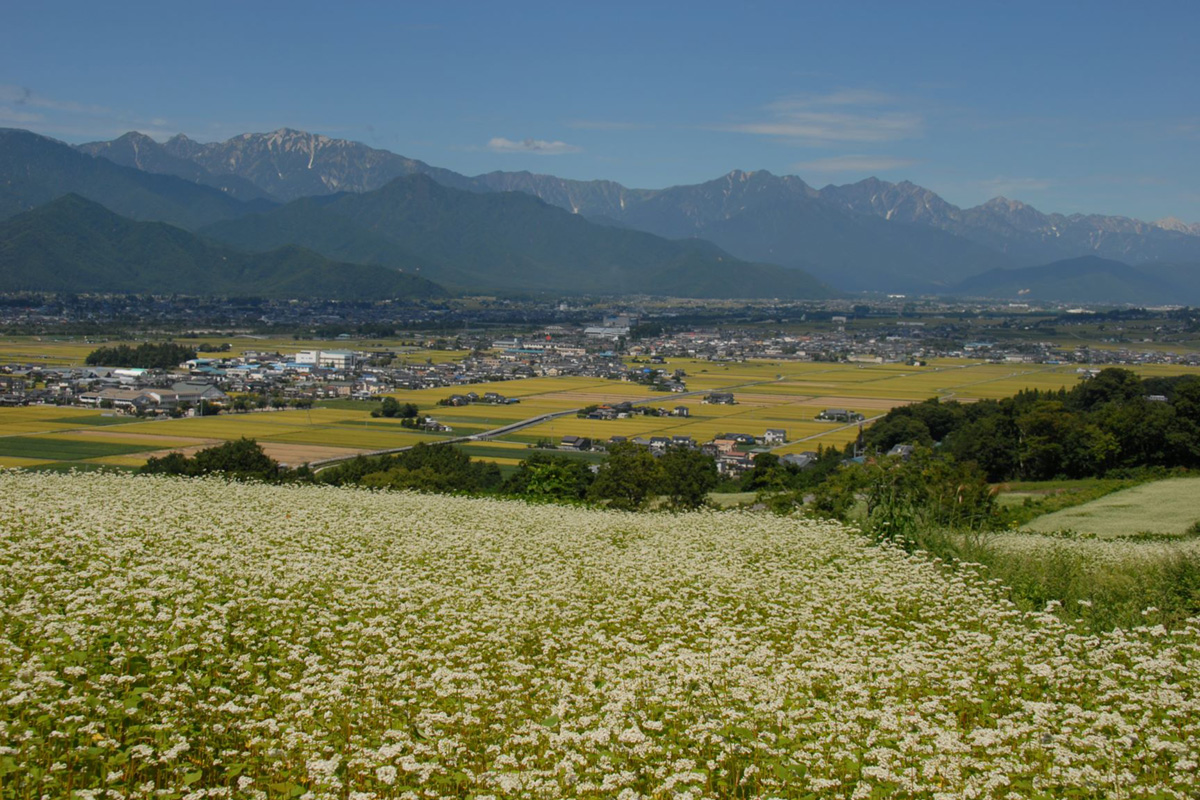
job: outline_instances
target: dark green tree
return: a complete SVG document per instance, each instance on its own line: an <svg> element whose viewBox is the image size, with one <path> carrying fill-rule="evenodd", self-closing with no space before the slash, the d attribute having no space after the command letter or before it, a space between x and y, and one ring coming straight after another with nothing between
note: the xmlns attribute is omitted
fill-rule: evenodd
<svg viewBox="0 0 1200 800"><path fill-rule="evenodd" d="M619 443L610 449L608 458L601 466L589 490L588 499L606 503L612 509L635 510L643 507L652 498L663 493L663 474L657 459L647 449L631 443Z"/></svg>
<svg viewBox="0 0 1200 800"><path fill-rule="evenodd" d="M112 347L102 347L92 352L86 357L85 364L93 366L103 366L154 369L172 369L184 362L196 357L195 349L187 346L166 342L164 343L146 343L133 347L123 344Z"/></svg>
<svg viewBox="0 0 1200 800"><path fill-rule="evenodd" d="M578 502L586 498L594 476L586 463L578 459L549 453L535 453L521 462L517 470L504 482L502 490L505 494L539 501Z"/></svg>
<svg viewBox="0 0 1200 800"><path fill-rule="evenodd" d="M679 448L668 450L658 461L661 477L662 492L669 496L672 507L678 509L695 509L704 505L709 492L717 485L719 478L714 459L696 450Z"/></svg>
<svg viewBox="0 0 1200 800"><path fill-rule="evenodd" d="M235 478L274 481L282 477L282 471L278 462L266 455L261 446L253 439L242 438L235 441L229 441L217 446L200 450L189 458L176 451L160 458L150 458L139 471L144 474L166 474L196 476L201 475L220 474Z"/></svg>

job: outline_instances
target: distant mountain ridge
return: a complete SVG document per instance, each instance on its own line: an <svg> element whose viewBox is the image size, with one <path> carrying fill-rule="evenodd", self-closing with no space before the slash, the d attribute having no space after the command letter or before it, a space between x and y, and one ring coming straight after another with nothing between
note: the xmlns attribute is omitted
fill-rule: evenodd
<svg viewBox="0 0 1200 800"><path fill-rule="evenodd" d="M247 179L231 173L214 175L192 159L171 154L167 148L145 134L130 132L112 141L86 143L75 148L80 151L96 157L101 157L120 165L151 173L172 175L203 185L218 189L240 200L275 200L270 194Z"/></svg>
<svg viewBox="0 0 1200 800"><path fill-rule="evenodd" d="M446 185L461 189L471 188L469 179L450 171L356 142L328 137L285 128L266 134L243 133L224 142L200 144L179 133L162 145L164 152L176 158L192 161L214 176L233 175L244 178L279 200L288 201L314 195L376 190L396 178L414 174L427 174Z"/></svg>
<svg viewBox="0 0 1200 800"><path fill-rule="evenodd" d="M69 194L0 223L0 291L37 291L179 293L197 295L256 294L264 296L363 299L438 297L447 294L443 288L422 278L382 267L335 263L315 253L292 245L264 253L246 253L206 240L171 224L132 221L76 194Z"/></svg>
<svg viewBox="0 0 1200 800"><path fill-rule="evenodd" d="M193 228L271 207L272 203L260 200L246 204L218 189L168 174L158 174L116 164L106 159L91 157L61 142L24 130L0 129L0 220L42 205L68 193L76 193L131 219L163 221L188 228Z"/></svg>
<svg viewBox="0 0 1200 800"><path fill-rule="evenodd" d="M272 293L284 285L306 297L323 285L340 297L362 288L358 281L373 273L387 292L399 273L450 282L460 291L639 293L701 297L826 297L831 291L803 271L743 262L705 241L675 242L644 232L595 224L522 192L465 191L449 187L420 172L402 176L371 192L323 193L293 202L276 214L258 213L277 206L264 198L244 203L231 196L234 181L226 179L224 188L202 185L180 177L114 164L107 155L130 159L148 169L169 169L221 185L223 178L130 135L107 147L88 147L107 156L95 157L51 139L24 131L0 131L0 219L32 211L9 253L0 285L65 289L77 283L74 290L222 292L230 277L202 246L190 244L182 251L172 243L186 239L185 230L206 230L263 257L223 254L223 261L239 263L249 291ZM243 153L252 161L262 156L287 176L289 162L299 157L312 164L328 155L341 159L349 150L332 145L287 135ZM131 246L116 247L94 223L98 212L83 213L78 203L85 200L114 213L111 224ZM320 278L311 284L289 282L281 271L266 279L259 273L268 255L282 268L291 263L297 273ZM214 276L206 283L186 284L188 259L199 259ZM204 146L176 137L175 152L199 152ZM352 277L352 287L338 286L326 266ZM169 223L180 228L134 226L134 220ZM212 225L243 217L247 222L229 229ZM105 266L101 281L91 270L98 258ZM155 271L175 265L180 274L172 276ZM73 192L76 205L59 202ZM40 279L30 264L48 271Z"/></svg>
<svg viewBox="0 0 1200 800"><path fill-rule="evenodd" d="M27 131L0 129L0 220L27 211L72 191L134 220L164 222L242 240L236 246L257 248L302 244L338 261L385 265L436 278L462 289L643 292L704 296L808 296L825 293L805 272L847 291L956 293L976 275L1096 256L1129 264L1162 287L1176 287L1174 302L1200 302L1200 226L1169 218L1150 223L1117 216L1047 214L1019 201L997 198L966 210L911 182L891 183L872 178L852 184L816 189L798 177L737 170L698 185L633 190L611 181L578 181L524 172L496 172L470 177L362 144L286 129L204 145L181 135L161 144L137 133L74 148ZM370 194L417 175L455 191L502 198L503 214L489 206L476 208L484 223L463 212L475 202L461 197L450 202L430 189L420 195L434 206L400 204L368 225L361 218L378 212L379 196L360 207L350 198ZM628 236L636 232L694 241L687 249ZM518 200L530 195L571 214L557 218ZM1115 303L1150 294L1121 291L1108 279ZM300 198L276 215L277 201ZM770 265L780 265L797 273L787 278ZM601 223L571 227L563 219Z"/></svg>
<svg viewBox="0 0 1200 800"><path fill-rule="evenodd" d="M523 192L467 192L444 186L429 176L418 174L397 178L377 191L305 198L266 213L210 226L203 233L242 249L265 250L294 242L332 258L378 264L415 271L449 287L513 291L543 290L570 294L662 294L691 297L767 297L812 298L829 296L829 290L803 271L741 261L705 241L674 241L640 231L600 226Z"/></svg>
<svg viewBox="0 0 1200 800"><path fill-rule="evenodd" d="M850 210L899 221L929 225L1008 254L1021 266L1091 253L1105 257L1137 262L1194 258L1200 251L1200 226L1187 226L1177 220L1172 224L1149 223L1120 216L1045 214L1022 202L998 197L974 208L961 209L944 201L931 191L907 182L892 184L872 178L845 186L828 186L821 190L821 196Z"/></svg>
<svg viewBox="0 0 1200 800"><path fill-rule="evenodd" d="M990 269L1032 266L1088 254L1137 264L1149 262L1191 263L1200 261L1200 226L1169 218L1152 223L1117 216L1047 214L1019 201L997 198L972 208L958 208L928 189L906 181L891 183L874 178L816 189L797 177L736 170L704 184L636 190L608 180L579 181L525 172L496 172L470 177L359 143L285 129L265 134L247 133L219 143L201 144L179 135L160 146L169 157L194 162L212 176L236 176L252 182L262 191L283 200L344 191L371 192L398 177L424 173L445 186L476 192L520 191L596 221L673 238L707 238L740 259L805 268L846 290L940 291Z"/></svg>
<svg viewBox="0 0 1200 800"><path fill-rule="evenodd" d="M1184 294L1195 292L1196 286L1184 287L1161 275L1156 275L1121 262L1094 256L1085 256L1032 267L991 271L969 278L954 289L956 293L971 296L1013 300L1097 303L1119 296L1126 302L1140 304L1171 304Z"/></svg>

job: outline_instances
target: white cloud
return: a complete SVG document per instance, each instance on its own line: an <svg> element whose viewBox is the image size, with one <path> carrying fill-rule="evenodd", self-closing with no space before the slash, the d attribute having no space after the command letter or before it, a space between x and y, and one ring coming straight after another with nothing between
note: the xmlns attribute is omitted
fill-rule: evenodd
<svg viewBox="0 0 1200 800"><path fill-rule="evenodd" d="M486 147L491 151L501 153L521 153L543 155L558 155L582 152L583 148L560 141L550 141L527 138L517 141L499 137L490 139Z"/></svg>
<svg viewBox="0 0 1200 800"><path fill-rule="evenodd" d="M862 155L843 155L792 164L790 169L802 172L879 172L897 169L915 164L916 160L884 156Z"/></svg>
<svg viewBox="0 0 1200 800"><path fill-rule="evenodd" d="M894 108L897 101L888 95L868 90L846 89L823 95L795 95L783 98L764 107L770 118L757 121L716 126L717 130L772 136L802 144L821 146L842 142L883 142L919 137L923 131L923 118L918 114Z"/></svg>

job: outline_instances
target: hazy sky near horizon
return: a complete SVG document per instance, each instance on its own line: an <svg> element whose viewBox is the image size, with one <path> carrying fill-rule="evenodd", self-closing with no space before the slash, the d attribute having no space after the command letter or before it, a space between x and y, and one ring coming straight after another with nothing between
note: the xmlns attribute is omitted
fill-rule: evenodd
<svg viewBox="0 0 1200 800"><path fill-rule="evenodd" d="M864 179L912 180L965 207L1001 194L1049 211L1121 214L1150 220L1172 215L1194 224L1200 219L1200 4L1191 0L1141 4L1107 2L901 3L559 2L313 3L309 2L99 3L92 1L6 3L0 50L0 126L26 128L73 143L112 138L133 129L161 139L180 132L203 142L289 127L355 140L468 174L521 169L579 179L605 178L643 189L702 182L736 169L797 174L816 187Z"/></svg>

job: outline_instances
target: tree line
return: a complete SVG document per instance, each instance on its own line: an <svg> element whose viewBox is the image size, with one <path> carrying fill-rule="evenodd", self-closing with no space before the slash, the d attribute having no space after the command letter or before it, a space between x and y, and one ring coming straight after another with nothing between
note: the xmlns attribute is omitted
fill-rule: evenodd
<svg viewBox="0 0 1200 800"><path fill-rule="evenodd" d="M112 347L101 347L89 353L84 363L89 366L101 366L154 369L173 369L180 364L196 357L195 348L169 342L163 343L146 343L133 347L123 344Z"/></svg>
<svg viewBox="0 0 1200 800"><path fill-rule="evenodd" d="M448 444L418 444L406 451L378 456L359 456L315 473L306 467L296 470L285 468L267 455L255 440L242 438L186 456L178 452L147 460L140 473L194 476L220 474L237 479L250 479L274 483L303 482L382 489L404 489L444 493L505 496L535 501L601 505L624 510L641 510L660 498L667 508L690 509L701 507L719 480L714 459L697 451L675 449L655 458L648 449L629 444L616 445L595 472L581 459L553 453L534 452L506 478L496 463L472 460L465 450Z"/></svg>
<svg viewBox="0 0 1200 800"><path fill-rule="evenodd" d="M1100 477L1126 470L1154 467L1195 469L1200 466L1200 376L1140 378L1127 369L1107 368L1070 389L1054 391L1025 390L1010 398L967 403L933 400L894 409L865 432L864 443L868 452L886 452L897 443L934 447L961 462L976 464L989 481Z"/></svg>

